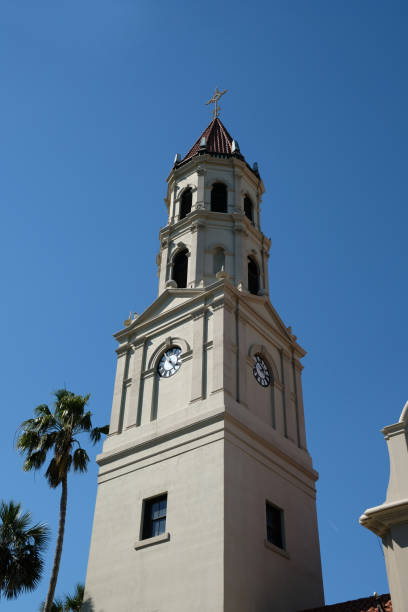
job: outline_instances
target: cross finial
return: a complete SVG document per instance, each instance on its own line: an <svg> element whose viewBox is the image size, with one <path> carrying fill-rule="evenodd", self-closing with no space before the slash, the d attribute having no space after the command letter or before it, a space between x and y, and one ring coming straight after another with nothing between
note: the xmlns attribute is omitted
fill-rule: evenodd
<svg viewBox="0 0 408 612"><path fill-rule="evenodd" d="M206 101L206 105L213 104L214 104L213 113L213 119L217 118L219 116L220 112L220 107L218 106L218 102L221 97L228 91L226 90L220 92L216 86L215 92L212 98L207 102Z"/></svg>

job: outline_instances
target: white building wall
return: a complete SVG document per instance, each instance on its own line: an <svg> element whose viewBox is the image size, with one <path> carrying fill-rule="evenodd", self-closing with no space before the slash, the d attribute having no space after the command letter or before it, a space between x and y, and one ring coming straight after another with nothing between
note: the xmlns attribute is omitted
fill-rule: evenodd
<svg viewBox="0 0 408 612"><path fill-rule="evenodd" d="M109 465L105 475L102 467L100 475L86 585L86 598L89 602L85 610L96 612L152 612L223 611L223 498L223 441L214 439L193 443L189 449L164 451L164 456L157 457L157 448L150 458L146 457L140 467L134 459L120 474L115 474L115 464ZM135 543L139 540L143 499L166 492L168 496L166 528L170 539L145 548L135 549Z"/></svg>
<svg viewBox="0 0 408 612"><path fill-rule="evenodd" d="M225 450L225 612L294 612L323 605L323 594L315 502L314 483L295 471L290 472L282 466L277 465L276 458L263 447L260 454L249 439L245 443L242 434L237 441L236 436L227 436ZM284 513L285 531L285 551L281 550L266 542L266 500L282 509Z"/></svg>

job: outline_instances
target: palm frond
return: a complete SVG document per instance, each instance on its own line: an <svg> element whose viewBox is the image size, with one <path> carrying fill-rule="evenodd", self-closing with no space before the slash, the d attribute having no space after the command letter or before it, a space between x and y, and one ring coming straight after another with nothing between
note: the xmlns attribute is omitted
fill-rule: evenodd
<svg viewBox="0 0 408 612"><path fill-rule="evenodd" d="M30 527L31 517L29 512L21 513L21 505L13 502L1 502L0 507L0 562L1 566L0 579L0 593L7 599L15 599L21 592L34 590L41 578L43 567L43 559L42 555L46 547L49 537L49 530L46 525L39 523Z"/></svg>
<svg viewBox="0 0 408 612"><path fill-rule="evenodd" d="M56 488L62 481L66 475L69 471L72 462L72 458L71 454L60 454L54 456L51 460L47 468L45 475L48 482L51 488Z"/></svg>
<svg viewBox="0 0 408 612"><path fill-rule="evenodd" d="M75 433L86 432L90 431L92 428L91 412L89 411L88 411L79 418L76 423L75 429Z"/></svg>
<svg viewBox="0 0 408 612"><path fill-rule="evenodd" d="M75 587L74 595L66 595L64 603L64 612L80 612L83 601L85 588L83 584L77 583Z"/></svg>
<svg viewBox="0 0 408 612"><path fill-rule="evenodd" d="M73 455L73 465L75 471L83 472L87 472L87 466L89 462L89 457L85 450L85 449L81 448L76 449Z"/></svg>
<svg viewBox="0 0 408 612"><path fill-rule="evenodd" d="M33 469L36 470L40 468L44 463L46 459L46 450L41 449L28 454L23 464L23 471L29 471Z"/></svg>
<svg viewBox="0 0 408 612"><path fill-rule="evenodd" d="M65 399L74 395L73 392L71 392L64 388L64 389L55 390L53 394L55 398L54 406L57 407L58 404Z"/></svg>
<svg viewBox="0 0 408 612"><path fill-rule="evenodd" d="M64 612L65 609L63 600L56 597L51 605L51 607L50 612ZM45 608L45 602L42 602L39 608L39 612L44 612Z"/></svg>
<svg viewBox="0 0 408 612"><path fill-rule="evenodd" d="M52 416L52 414L49 408L46 404L41 404L34 409L34 414L38 417L45 417Z"/></svg>
<svg viewBox="0 0 408 612"><path fill-rule="evenodd" d="M90 435L91 441L95 444L101 439L101 435L107 435L109 432L109 425L106 425L102 427L96 427L91 430Z"/></svg>
<svg viewBox="0 0 408 612"><path fill-rule="evenodd" d="M23 431L23 433L18 437L17 441L16 446L20 453L31 452L37 448L40 444L41 438L38 432L28 429Z"/></svg>

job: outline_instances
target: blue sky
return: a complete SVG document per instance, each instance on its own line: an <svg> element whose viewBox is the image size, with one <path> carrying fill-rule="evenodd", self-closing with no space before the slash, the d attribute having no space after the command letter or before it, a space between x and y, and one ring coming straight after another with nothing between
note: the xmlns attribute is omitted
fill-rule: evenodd
<svg viewBox="0 0 408 612"><path fill-rule="evenodd" d="M382 552L376 537L357 524L363 509L383 502L388 478L388 457L380 428L396 421L408 396L407 367L407 143L407 3L401 2L316 0L212 2L111 0L59 1L2 0L0 8L0 201L1 205L0 252L3 295L0 302L2 403L0 498L17 500L39 520L49 523L54 533L44 578L37 592L0 605L11 612L35 610L46 593L57 525L59 493L48 489L42 475L22 474L22 461L12 446L16 430L37 404L51 401L51 391L64 385L79 393L90 393L95 424L104 424L109 418L115 367L113 334L132 310L142 312L157 296L156 258L159 228L165 225L165 182L176 152L185 153L211 119L205 103L217 85L230 91L222 100L222 119L249 162L257 161L266 187L262 211L262 231L272 238L270 277L272 303L309 353L304 360L304 394L309 448L319 473L318 512L326 601L330 603L388 590ZM96 488L96 468L93 463L87 476L71 477L67 529L57 593L67 592L85 576Z"/></svg>

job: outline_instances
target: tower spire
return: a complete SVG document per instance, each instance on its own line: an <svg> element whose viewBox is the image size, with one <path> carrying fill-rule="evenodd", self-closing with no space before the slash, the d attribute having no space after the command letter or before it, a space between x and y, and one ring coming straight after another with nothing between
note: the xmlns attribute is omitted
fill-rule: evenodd
<svg viewBox="0 0 408 612"><path fill-rule="evenodd" d="M219 99L229 90L223 90L221 93L216 86L214 94L210 100L206 102L206 105L213 104L214 104L213 113L213 119L219 117L220 111L221 110L218 104Z"/></svg>

